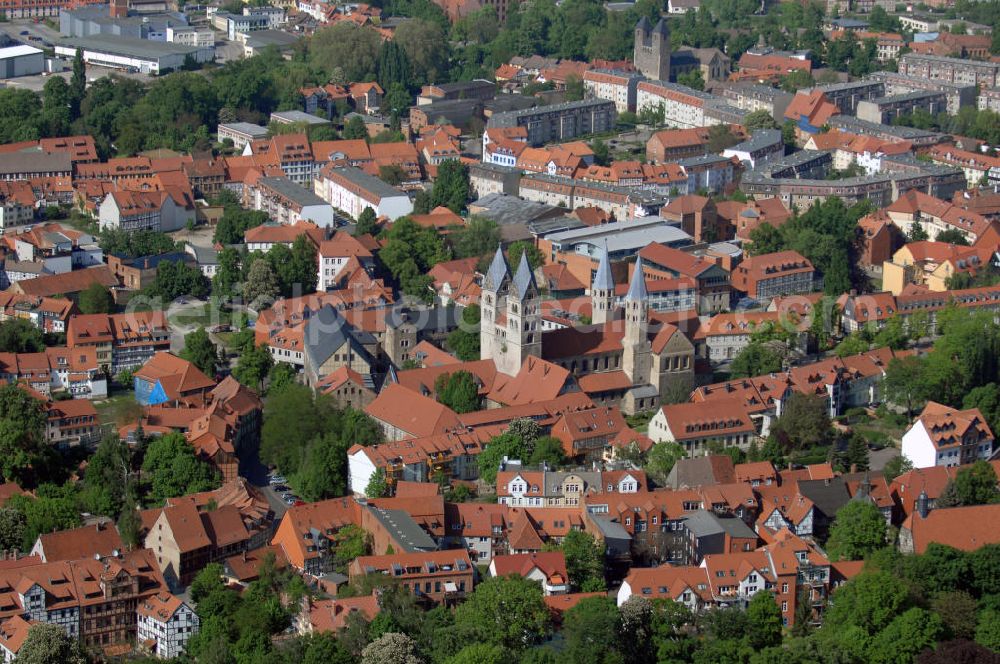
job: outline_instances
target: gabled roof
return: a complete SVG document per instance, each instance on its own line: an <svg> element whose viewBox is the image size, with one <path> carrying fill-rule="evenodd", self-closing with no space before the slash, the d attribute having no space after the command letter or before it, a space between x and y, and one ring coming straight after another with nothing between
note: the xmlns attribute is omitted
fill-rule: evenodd
<svg viewBox="0 0 1000 664"><path fill-rule="evenodd" d="M914 512L902 523L902 530L909 530L912 534L914 553L923 554L931 543L940 543L964 551L972 551L987 545L1000 543L1000 530L996 526L1000 517L1000 504L981 505L949 508L940 508L931 510L926 518L920 516L920 512Z"/></svg>
<svg viewBox="0 0 1000 664"><path fill-rule="evenodd" d="M124 551L123 544L114 523L101 523L72 529L40 534L36 543L36 548L40 547L45 562L63 561L91 557L97 554L103 557L110 556L115 551Z"/></svg>
<svg viewBox="0 0 1000 664"><path fill-rule="evenodd" d="M510 273L510 269L503 251L499 245L484 279L483 284L483 288L487 290L500 290L505 279L509 278Z"/></svg>
<svg viewBox="0 0 1000 664"><path fill-rule="evenodd" d="M388 384L365 409L370 416L414 437L423 437L444 432L460 426L458 418L454 411L432 399L398 384Z"/></svg>
<svg viewBox="0 0 1000 664"><path fill-rule="evenodd" d="M154 354L134 375L153 384L159 382L168 398L174 400L199 391L204 391L215 387L215 381L204 374L192 363L176 356L166 350Z"/></svg>

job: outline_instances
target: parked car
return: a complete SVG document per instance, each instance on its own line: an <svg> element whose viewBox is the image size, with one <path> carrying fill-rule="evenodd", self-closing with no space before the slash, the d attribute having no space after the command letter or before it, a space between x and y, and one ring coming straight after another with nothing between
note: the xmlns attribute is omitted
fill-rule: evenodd
<svg viewBox="0 0 1000 664"><path fill-rule="evenodd" d="M282 476L277 474L273 474L269 476L269 484L273 486L275 485L282 484L286 483L287 480Z"/></svg>
<svg viewBox="0 0 1000 664"><path fill-rule="evenodd" d="M283 500L288 505L292 506L298 504L302 504L302 502L297 496L291 495Z"/></svg>
<svg viewBox="0 0 1000 664"><path fill-rule="evenodd" d="M286 494L290 491L290 487L286 485L282 484L283 485L276 485L273 487L276 493L280 495Z"/></svg>

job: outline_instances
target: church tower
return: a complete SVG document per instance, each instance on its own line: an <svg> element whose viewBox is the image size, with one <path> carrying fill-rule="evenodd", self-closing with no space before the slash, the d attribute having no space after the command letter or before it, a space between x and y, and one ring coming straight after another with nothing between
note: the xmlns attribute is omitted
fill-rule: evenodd
<svg viewBox="0 0 1000 664"><path fill-rule="evenodd" d="M644 15L636 25L634 33L634 62L636 67L643 76L655 80L670 81L670 65L671 53L669 28L662 17L653 28L649 21Z"/></svg>
<svg viewBox="0 0 1000 664"><path fill-rule="evenodd" d="M481 302L481 359L492 359L500 373L513 376L518 373L525 359L530 356L541 357L542 341L540 295L532 270L524 253L513 277L502 251L499 247L483 283Z"/></svg>
<svg viewBox="0 0 1000 664"><path fill-rule="evenodd" d="M625 330L623 340L623 369L634 385L648 384L652 367L652 353L647 331L648 317L648 298L641 258L637 257L630 284L624 303L624 316Z"/></svg>
<svg viewBox="0 0 1000 664"><path fill-rule="evenodd" d="M498 312L503 310L505 300L510 283L510 273L509 266L501 248L499 246L482 284L480 303L481 312L480 333L481 359L494 359L499 353L501 334Z"/></svg>
<svg viewBox="0 0 1000 664"><path fill-rule="evenodd" d="M615 286L610 266L610 260L606 242L600 255L599 265L591 287L592 313L592 323L596 325L602 325L614 318Z"/></svg>

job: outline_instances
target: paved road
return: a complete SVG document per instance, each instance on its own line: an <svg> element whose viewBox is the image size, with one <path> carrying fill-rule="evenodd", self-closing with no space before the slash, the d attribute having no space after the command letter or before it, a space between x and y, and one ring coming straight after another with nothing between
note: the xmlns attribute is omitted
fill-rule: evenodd
<svg viewBox="0 0 1000 664"><path fill-rule="evenodd" d="M875 471L882 470L887 463L892 459L900 455L900 450L894 447L886 447L884 449L870 452L869 459L869 463L871 470Z"/></svg>

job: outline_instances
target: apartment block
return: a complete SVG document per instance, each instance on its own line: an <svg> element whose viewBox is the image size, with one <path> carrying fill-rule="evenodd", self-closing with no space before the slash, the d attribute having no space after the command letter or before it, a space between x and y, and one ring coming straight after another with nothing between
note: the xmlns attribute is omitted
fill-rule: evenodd
<svg viewBox="0 0 1000 664"><path fill-rule="evenodd" d="M586 100L493 114L488 121L487 127L525 127L527 131L527 141L529 145L538 146L548 142L568 140L580 136L613 130L617 117L616 102L601 99Z"/></svg>

